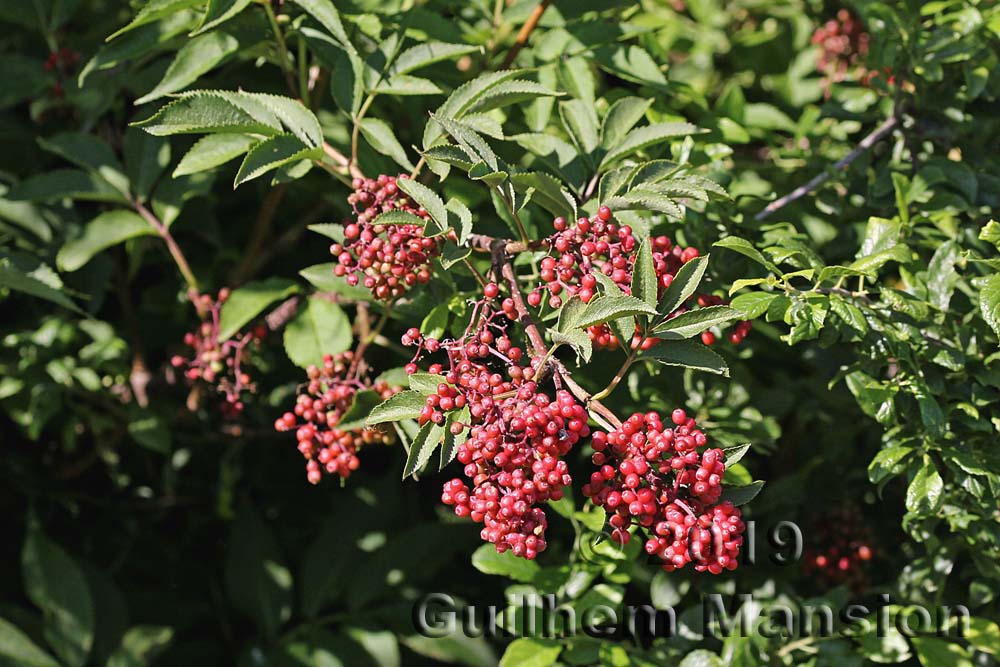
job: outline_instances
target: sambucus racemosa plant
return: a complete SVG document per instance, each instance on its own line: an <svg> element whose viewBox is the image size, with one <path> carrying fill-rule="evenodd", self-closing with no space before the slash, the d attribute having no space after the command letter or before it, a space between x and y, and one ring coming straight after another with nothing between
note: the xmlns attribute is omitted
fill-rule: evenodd
<svg viewBox="0 0 1000 667"><path fill-rule="evenodd" d="M996 195L997 8L986 2L731 3L389 2L154 0L142 3L36 1L3 13L20 28L5 38L0 108L12 149L0 157L0 299L14 306L0 349L0 405L17 435L0 469L27 529L20 558L25 587L0 611L0 659L41 665L146 664L167 647L162 664L241 661L412 664L421 656L472 665L495 665L494 645L480 637L426 638L415 631L408 607L427 591L467 587L471 602L500 596L471 569L511 580L507 594L549 593L578 614L636 599L680 611L681 637L635 637L613 645L587 637L504 639L502 665L761 664L896 662L965 666L996 653L997 598L995 361L998 317ZM831 638L739 636L693 642L703 593L736 590L766 601L818 598L836 606L886 592L909 604L968 604L976 614L967 637L842 634ZM796 561L771 559L766 553L791 518L801 526ZM111 573L141 605L127 625ZM523 634L518 609L504 629Z"/></svg>

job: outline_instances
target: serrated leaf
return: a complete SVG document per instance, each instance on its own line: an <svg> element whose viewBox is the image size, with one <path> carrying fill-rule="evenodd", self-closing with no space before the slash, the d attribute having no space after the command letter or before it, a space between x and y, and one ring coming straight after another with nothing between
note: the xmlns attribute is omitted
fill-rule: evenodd
<svg viewBox="0 0 1000 667"><path fill-rule="evenodd" d="M143 104L182 90L223 62L239 48L239 42L233 37L221 31L216 31L199 36L189 40L181 47L160 81L150 92L135 101L135 105Z"/></svg>
<svg viewBox="0 0 1000 667"><path fill-rule="evenodd" d="M598 190L598 201L603 203L618 195L629 182L633 169L632 167L624 166L609 171L602 176Z"/></svg>
<svg viewBox="0 0 1000 667"><path fill-rule="evenodd" d="M423 470L429 461L434 452L441 443L445 433L444 427L430 422L426 422L411 443L402 476L404 480L408 477Z"/></svg>
<svg viewBox="0 0 1000 667"><path fill-rule="evenodd" d="M559 110L563 125L582 153L588 157L599 145L599 132L597 115L592 105L582 100L570 100L560 103Z"/></svg>
<svg viewBox="0 0 1000 667"><path fill-rule="evenodd" d="M577 327L582 328L591 326L630 315L651 315L656 314L656 309L637 298L625 295L619 296L611 296L605 295L594 299L588 304L578 320Z"/></svg>
<svg viewBox="0 0 1000 667"><path fill-rule="evenodd" d="M751 447L751 443L742 443L744 444L730 446L722 448L725 458L725 465L730 466L740 461L749 451Z"/></svg>
<svg viewBox="0 0 1000 667"><path fill-rule="evenodd" d="M446 207L450 213L454 214L458 218L459 222L457 230L457 239L459 244L464 244L473 230L473 217L471 212L463 202L457 199L453 198L447 202Z"/></svg>
<svg viewBox="0 0 1000 667"><path fill-rule="evenodd" d="M433 114L446 119L459 119L466 113L474 102L493 88L500 84L521 74L521 70L505 70L497 72L487 72L464 84L455 90ZM439 124L427 123L424 130L423 143L424 150L430 148L445 132Z"/></svg>
<svg viewBox="0 0 1000 667"><path fill-rule="evenodd" d="M448 418L445 425L444 441L440 450L439 467L439 471L446 466L454 459L457 454L458 448L465 443L469 435L470 429L465 428L457 434L453 434L449 428L454 424L468 425L471 421L471 415L469 407L465 406L460 410L452 411L448 414Z"/></svg>
<svg viewBox="0 0 1000 667"><path fill-rule="evenodd" d="M425 396L422 392L409 390L394 395L373 409L366 422L368 426L388 422L394 422L406 419L416 419L426 404Z"/></svg>
<svg viewBox="0 0 1000 667"><path fill-rule="evenodd" d="M612 146L601 162L601 167L606 167L630 155L635 152L670 139L681 136L687 136L701 132L696 126L682 122L658 123L638 128L631 131L616 145Z"/></svg>
<svg viewBox="0 0 1000 667"><path fill-rule="evenodd" d="M393 209L378 215L372 222L383 225L416 225L422 227L428 225L428 220L424 218L404 210L397 209ZM329 224L327 225L314 225L310 228L323 234L326 227L335 227L342 230L342 226L338 225ZM334 239L343 242L342 235L340 239Z"/></svg>
<svg viewBox="0 0 1000 667"><path fill-rule="evenodd" d="M294 281L283 278L274 277L251 282L233 291L221 309L219 328L219 341L222 342L230 338L271 304L292 295L298 291L298 286Z"/></svg>
<svg viewBox="0 0 1000 667"><path fill-rule="evenodd" d="M350 322L343 310L337 304L318 296L311 296L285 328L283 336L284 348L290 360L303 369L311 365L322 366L324 355L341 353L350 346L352 339Z"/></svg>
<svg viewBox="0 0 1000 667"><path fill-rule="evenodd" d="M595 80L591 65L586 58L579 56L575 56L558 60L558 75L567 91L575 98L593 105L595 100Z"/></svg>
<svg viewBox="0 0 1000 667"><path fill-rule="evenodd" d="M671 314L679 308L694 294L701 282L707 269L710 255L704 255L692 259L684 263L675 275L670 285L661 297L656 310L663 316Z"/></svg>
<svg viewBox="0 0 1000 667"><path fill-rule="evenodd" d="M306 159L318 159L323 156L322 149L305 145L299 138L291 134L284 134L271 137L256 144L248 151L234 179L234 188L287 164Z"/></svg>
<svg viewBox="0 0 1000 667"><path fill-rule="evenodd" d="M440 61L471 53L478 50L477 46L462 44L453 44L442 42L427 42L409 48L401 52L394 61L389 70L390 76L398 74L405 74Z"/></svg>
<svg viewBox="0 0 1000 667"><path fill-rule="evenodd" d="M181 159L173 173L174 178L211 169L226 163L246 153L259 140L249 135L228 133L208 135L198 140Z"/></svg>
<svg viewBox="0 0 1000 667"><path fill-rule="evenodd" d="M468 106L465 112L483 112L527 101L544 96L554 97L564 95L562 93L551 89L537 82L525 80L513 80L502 82L492 87Z"/></svg>
<svg viewBox="0 0 1000 667"><path fill-rule="evenodd" d="M530 199L556 216L561 216L569 220L576 220L576 202L572 195L564 189L559 181L547 173L541 172L524 172L510 175L510 181L519 191L527 193Z"/></svg>
<svg viewBox="0 0 1000 667"><path fill-rule="evenodd" d="M389 157L398 164L408 171L412 171L414 167L406 154L405 150L396 137L391 127L384 121L374 118L363 118L360 125L361 132L365 139L376 152Z"/></svg>
<svg viewBox="0 0 1000 667"><path fill-rule="evenodd" d="M772 272L780 275L782 273L775 264L768 259L747 240L739 237L729 236L718 241L713 244L714 247L720 247L732 250L747 257L760 264Z"/></svg>
<svg viewBox="0 0 1000 667"><path fill-rule="evenodd" d="M124 210L114 210L100 214L86 225L81 236L69 241L60 248L56 262L62 271L75 271L84 266L96 254L107 248L139 236L156 235L156 230L136 213Z"/></svg>
<svg viewBox="0 0 1000 667"><path fill-rule="evenodd" d="M762 481L756 481L748 485L742 486L728 486L724 488L719 502L729 501L738 506L745 505L754 499L762 489L765 483Z"/></svg>
<svg viewBox="0 0 1000 667"><path fill-rule="evenodd" d="M622 195L609 198L604 203L614 212L631 210L656 211L664 213L673 219L680 220L684 219L684 209L672 198L648 188L635 188Z"/></svg>
<svg viewBox="0 0 1000 667"><path fill-rule="evenodd" d="M350 41L339 14L333 2L329 0L291 0L321 24L344 50L353 53L357 52Z"/></svg>
<svg viewBox="0 0 1000 667"><path fill-rule="evenodd" d="M604 118L601 131L601 145L607 150L619 144L633 127L641 120L652 103L652 99L646 99L635 97L625 97L612 104Z"/></svg>
<svg viewBox="0 0 1000 667"><path fill-rule="evenodd" d="M417 391L425 395L435 393L439 384L446 383L442 375L422 372L408 374L408 383L411 390ZM429 336L434 336L433 330L424 330L423 333Z"/></svg>
<svg viewBox="0 0 1000 667"><path fill-rule="evenodd" d="M473 160L465 150L458 146L447 144L433 147L421 153L429 160L437 160L459 168L467 172L474 164Z"/></svg>
<svg viewBox="0 0 1000 667"><path fill-rule="evenodd" d="M673 340L690 338L712 327L717 326L741 317L741 312L727 306L718 305L704 307L689 311L667 320L654 328L653 333L665 340Z"/></svg>
<svg viewBox="0 0 1000 667"><path fill-rule="evenodd" d="M678 366L725 376L729 377L729 369L723 358L706 346L687 340L681 340L661 343L641 355L640 359L650 359L669 366Z"/></svg>
<svg viewBox="0 0 1000 667"><path fill-rule="evenodd" d="M500 170L500 161L486 140L471 128L461 123L431 113L432 119L446 131L469 157L476 162L483 162L488 166L491 172L496 172Z"/></svg>
<svg viewBox="0 0 1000 667"><path fill-rule="evenodd" d="M397 187L412 198L417 204L425 209L436 224L439 232L447 231L449 225L446 206L439 196L428 187L413 179L398 179Z"/></svg>
<svg viewBox="0 0 1000 667"><path fill-rule="evenodd" d="M461 246L450 243L445 246L440 259L442 267L446 270L465 259L472 253L471 248L465 246Z"/></svg>
<svg viewBox="0 0 1000 667"><path fill-rule="evenodd" d="M658 297L658 282L652 257L651 246L649 239L645 239L640 246L636 254L630 290L632 296L643 301L652 308L656 308Z"/></svg>
<svg viewBox="0 0 1000 667"><path fill-rule="evenodd" d="M96 621L94 617L93 600L84 573L77 563L58 545L43 534L35 519L29 521L29 527L22 551L21 560L25 591L32 603L43 611L44 623L43 633L48 644L62 661L71 667L81 667L86 663L93 644Z"/></svg>
<svg viewBox="0 0 1000 667"><path fill-rule="evenodd" d="M232 132L272 135L281 132L281 124L275 114L259 103L249 98L242 99L242 105L234 102L241 98L228 96L219 91L196 91L184 95L160 109L151 117L133 124L156 136L166 136L176 134L197 133Z"/></svg>
<svg viewBox="0 0 1000 667"><path fill-rule="evenodd" d="M398 74L381 81L373 90L379 94L402 96L411 96L434 95L442 93L442 89L429 79L402 74Z"/></svg>
<svg viewBox="0 0 1000 667"><path fill-rule="evenodd" d="M199 26L191 34L191 36L196 36L211 30L239 14L251 4L254 0L209 0L205 13Z"/></svg>
<svg viewBox="0 0 1000 667"><path fill-rule="evenodd" d="M165 18L177 12L200 4L202 0L151 0L140 8L136 15L130 23L107 37L106 41L110 42L120 36L143 25Z"/></svg>
<svg viewBox="0 0 1000 667"><path fill-rule="evenodd" d="M596 62L601 68L618 77L632 82L660 87L665 86L667 81L656 62L644 48L634 45L606 46L595 50L594 55Z"/></svg>

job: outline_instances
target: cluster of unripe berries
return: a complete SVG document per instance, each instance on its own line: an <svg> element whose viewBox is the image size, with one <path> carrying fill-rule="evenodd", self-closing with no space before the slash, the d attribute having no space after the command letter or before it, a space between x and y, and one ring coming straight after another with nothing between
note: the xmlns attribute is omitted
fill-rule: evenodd
<svg viewBox="0 0 1000 667"><path fill-rule="evenodd" d="M354 192L347 197L355 212L355 219L344 224L344 243L333 243L330 249L336 260L335 275L345 277L350 285L364 284L378 300L386 300L400 296L415 284L427 284L431 275L431 260L441 252L443 237L426 238L423 224L379 224L376 219L384 213L395 210L407 212L424 219L429 217L427 211L415 203L398 188L396 180L409 178L406 174L396 177L381 175L376 179L355 178L353 182Z"/></svg>
<svg viewBox="0 0 1000 667"><path fill-rule="evenodd" d="M811 43L820 47L820 55L816 68L825 76L828 94L830 84L844 81L853 70L859 79L865 80L867 73L862 61L867 55L869 48L869 34L865 32L860 21L847 9L839 9L835 19L831 19L815 30L811 38Z"/></svg>
<svg viewBox="0 0 1000 667"><path fill-rule="evenodd" d="M184 369L185 378L192 382L201 381L215 388L223 398L221 408L225 417L232 418L241 413L245 407L242 398L243 392L253 392L256 388L247 371L247 351L256 349L267 332L266 326L259 325L223 341L219 337L221 308L230 295L229 288L221 288L214 300L210 294L195 295L192 300L202 320L197 330L185 334L183 343L191 349L191 356L175 355L171 358L171 365L178 369Z"/></svg>
<svg viewBox="0 0 1000 667"><path fill-rule="evenodd" d="M336 355L325 355L322 367L310 366L307 370L308 381L299 390L293 410L285 413L275 421L275 429L280 432L295 430L299 451L306 460L307 480L316 485L325 473L345 479L359 467L358 450L365 445L391 443L394 439L391 431L374 428L356 428L342 430L337 427L343 415L351 408L358 392L368 390L376 392L383 401L401 390L383 381L371 382L351 376L350 370L354 359L353 352L349 351Z"/></svg>
<svg viewBox="0 0 1000 667"><path fill-rule="evenodd" d="M823 516L812 522L803 554L803 569L808 576L818 579L827 585L846 585L854 590L864 589L867 582L867 574L864 565L873 559L875 553L872 547L872 535L868 527L858 522L860 510L852 504L828 511Z"/></svg>
<svg viewBox="0 0 1000 667"><path fill-rule="evenodd" d="M723 450L707 447L707 438L683 409L676 409L667 425L656 412L633 414L617 429L608 433L597 431L592 438L592 461L597 467L582 492L607 512L614 540L625 545L630 539L629 527L636 524L647 532L646 553L661 559L663 570L672 571L693 563L696 570L715 574L736 568L744 527L740 510L728 501L720 502L725 464Z"/></svg>

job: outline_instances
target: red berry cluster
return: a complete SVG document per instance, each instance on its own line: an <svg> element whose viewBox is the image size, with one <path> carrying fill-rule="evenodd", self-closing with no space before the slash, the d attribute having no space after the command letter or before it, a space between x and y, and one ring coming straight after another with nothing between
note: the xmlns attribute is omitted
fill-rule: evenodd
<svg viewBox="0 0 1000 667"><path fill-rule="evenodd" d="M872 535L867 526L858 523L859 509L852 506L845 506L827 512L812 523L806 538L808 544L803 552L803 569L808 576L820 580L826 585L836 585L845 584L855 590L862 590L868 581L864 567L875 555L872 545Z"/></svg>
<svg viewBox="0 0 1000 667"><path fill-rule="evenodd" d="M568 391L558 391L554 400L539 391L536 383L528 381L521 385L512 396L494 399L493 406L470 431L468 440L458 448L457 457L464 466L464 475L472 481L472 490L457 477L444 484L441 502L454 507L455 514L484 524L480 537L496 546L498 552L510 550L516 555L530 560L545 549L546 515L539 505L547 501L562 499L563 487L572 482L564 457L580 439L589 435L586 411Z"/></svg>
<svg viewBox="0 0 1000 667"><path fill-rule="evenodd" d="M513 299L500 297L500 287L491 282L484 287L484 298L474 304L469 327L459 340L441 340L422 336L415 327L404 334L402 344L419 346L416 354L406 371L417 372L416 362L426 353L445 352L448 364L432 363L427 370L443 380L429 396L417 421L444 424L449 414L468 407L468 423L453 421L450 428L455 436L468 430L468 437L455 452L472 487L457 478L445 483L441 501L454 508L455 514L485 524L480 535L500 552L510 550L517 556L532 559L546 548L545 531L548 522L540 505L549 500L558 500L571 479L563 457L580 439L590 435L586 411L567 391L558 391L554 398L541 391L536 379L540 376L541 358L528 358L508 335L517 315Z"/></svg>
<svg viewBox="0 0 1000 667"><path fill-rule="evenodd" d="M540 276L544 284L526 296L530 306L539 307L545 299L543 293L548 292L548 305L553 308L561 307L564 296L576 295L588 303L597 293L598 272L609 278L625 293L629 293L638 244L629 226L620 226L615 223L610 209L603 205L593 219L581 217L571 227L562 216L554 220L555 233L547 240L553 252L541 261ZM670 285L683 264L699 256L699 250L693 247L683 248L673 244L669 238L661 235L650 239L654 267L661 295ZM608 325L600 324L588 328L589 337L598 348L613 349L619 347L619 340ZM648 350L661 341L654 337L642 338L637 330L630 344L632 349ZM750 322L740 322L729 338L731 342L740 343L750 330ZM721 298L701 294L698 305L715 305L724 303ZM715 343L715 333L705 332L701 339L708 345ZM675 314L684 312L688 309L682 306Z"/></svg>
<svg viewBox="0 0 1000 667"><path fill-rule="evenodd" d="M749 333L752 327L751 321L747 320L743 320L736 323L733 329L728 335L728 339L732 344L737 345L741 343ZM726 305L730 302L716 295L706 294L699 294L697 297L697 303L699 307L705 307L722 305ZM710 330L707 330L701 333L701 339L704 345L712 346L717 340L715 333Z"/></svg>
<svg viewBox="0 0 1000 667"><path fill-rule="evenodd" d="M233 418L243 411L244 405L241 398L244 391L254 392L256 388L246 371L247 363L246 354L249 347L258 348L267 331L265 325L258 325L249 331L238 334L224 341L220 341L220 310L230 294L229 288L221 288L215 300L208 293L193 297L194 304L203 321L195 331L185 334L184 343L194 351L190 358L175 354L171 359L171 364L176 368L184 368L185 377L191 382L202 381L215 387L223 397L222 410L225 417Z"/></svg>
<svg viewBox="0 0 1000 667"><path fill-rule="evenodd" d="M429 217L427 211L408 198L397 186L397 180L409 178L406 174L396 177L381 175L376 179L355 178L353 182L354 192L347 197L355 212L355 220L347 222L344 230L345 242L332 244L330 249L337 262L333 272L338 276L345 276L350 285L364 284L376 298L384 300L400 296L416 283L427 284L431 275L431 260L441 252L442 237L424 238L424 226L419 224L377 224L377 217L391 210L401 210L425 219Z"/></svg>
<svg viewBox="0 0 1000 667"><path fill-rule="evenodd" d="M869 34L865 32L861 23L846 9L839 9L835 19L831 19L814 31L810 42L820 47L821 51L817 66L818 70L824 75L827 83L827 95L831 84L844 81L853 69L860 80L865 78L866 70L862 62L869 50Z"/></svg>
<svg viewBox="0 0 1000 667"><path fill-rule="evenodd" d="M586 304L596 295L597 279L594 274L598 272L608 277L625 292L629 293L638 242L629 226L616 224L608 207L602 206L592 220L582 216L571 227L563 217L556 218L553 223L556 232L547 240L555 254L542 259L540 275L544 285L528 295L528 303L536 308L543 302L543 289L549 293L548 303L553 309L561 306L564 295L578 295ZM681 248L673 245L668 237L660 236L652 239L654 265L661 291L668 287L682 264L698 256L700 252L695 248Z"/></svg>
<svg viewBox="0 0 1000 667"><path fill-rule="evenodd" d="M612 539L624 545L630 538L629 528L633 522L650 532L644 549L663 561L663 570L672 571L693 562L696 570L717 574L727 569L735 569L744 529L740 510L729 501L719 502L722 491L722 478L725 471L724 454L720 449L704 449L708 438L680 408L671 414L673 425L666 428L658 413L634 414L611 433L595 432L592 442L593 463L599 467L583 490L593 503L606 509L612 529Z"/></svg>
<svg viewBox="0 0 1000 667"><path fill-rule="evenodd" d="M307 480L316 485L322 478L322 472L333 474L345 479L359 467L358 449L365 445L380 443L387 444L394 440L392 432L374 428L361 428L342 430L336 428L343 415L352 407L357 392L365 390L374 391L384 400L401 390L383 381L371 382L349 376L354 355L350 350L337 355L325 355L322 367L310 366L307 370L308 382L300 388L293 411L284 413L275 423L275 429L281 433L295 429L299 450L306 459Z"/></svg>

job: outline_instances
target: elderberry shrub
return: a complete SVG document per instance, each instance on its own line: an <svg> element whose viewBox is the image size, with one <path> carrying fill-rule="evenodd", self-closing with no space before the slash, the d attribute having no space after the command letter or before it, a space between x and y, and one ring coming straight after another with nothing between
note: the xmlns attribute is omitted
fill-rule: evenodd
<svg viewBox="0 0 1000 667"><path fill-rule="evenodd" d="M256 387L247 371L252 364L252 355L248 353L258 349L267 332L266 326L260 325L225 340L220 340L220 312L230 293L229 288L221 288L214 300L210 294L194 295L192 300L202 321L198 328L184 335L184 344L191 349L191 356L175 355L171 358L171 365L178 369L183 369L185 378L192 383L200 382L211 387L223 397L221 407L224 417L229 419L234 418L244 410L243 392L255 393Z"/></svg>
<svg viewBox="0 0 1000 667"><path fill-rule="evenodd" d="M442 377L436 391L428 396L418 422L444 424L448 415L468 408L468 422L451 421L451 433L468 435L455 453L471 486L458 477L444 484L441 502L453 507L455 514L483 524L480 536L502 553L509 550L517 556L533 559L546 548L547 518L540 504L563 497L563 488L573 482L563 457L581 440L590 434L585 408L566 390L549 395L537 381L543 360L537 357L527 358L510 337L515 313L514 301L500 297L500 287L493 283L484 286L484 297L475 303L469 327L461 339L441 341L422 337L417 329L406 331L401 342L419 347L406 371L417 372L417 362L424 354L445 353L448 366L433 362L427 371Z"/></svg>
<svg viewBox="0 0 1000 667"><path fill-rule="evenodd" d="M310 366L307 370L308 382L300 387L293 410L285 413L275 421L275 429L281 433L295 429L298 448L306 460L307 480L318 485L324 472L345 479L360 466L357 450L366 445L392 443L394 439L393 431L376 427L341 429L337 427L343 416L351 407L359 391L373 390L383 401L401 390L383 381L371 381L359 375L360 365L351 363L356 359L352 350L335 355L324 355L322 367Z"/></svg>
<svg viewBox="0 0 1000 667"><path fill-rule="evenodd" d="M608 433L597 431L592 439L593 463L598 467L582 490L593 503L605 509L612 529L612 539L624 545L630 538L629 528L634 522L649 533L644 550L663 561L663 570L672 571L693 563L696 570L716 574L736 568L744 529L740 510L728 501L720 501L726 457L721 449L707 447L707 437L681 408L671 414L672 426L667 426L656 412L633 414L617 429Z"/></svg>
<svg viewBox="0 0 1000 667"><path fill-rule="evenodd" d="M344 277L350 285L364 284L378 300L388 300L402 295L415 284L426 284L431 278L431 260L440 253L443 242L441 237L425 238L423 224L381 224L377 218L384 213L395 210L403 211L424 219L429 217L425 209L417 205L398 188L397 180L409 178L404 173L396 177L381 175L376 178L354 178L352 185L355 191L348 196L348 202L354 208L355 220L345 222L344 243L333 243L330 249L336 260L335 275Z"/></svg>
<svg viewBox="0 0 1000 667"><path fill-rule="evenodd" d="M546 240L552 252L540 262L540 277L543 284L527 295L527 302L533 307L539 307L545 301L544 292L548 293L548 305L555 310L562 305L565 297L577 296L587 304L597 295L598 274L605 276L626 294L631 294L631 283L639 244L630 226L617 224L609 207L603 205L593 218L580 217L571 227L563 217L554 218L553 225L556 231ZM693 247L682 248L665 235L650 238L650 247L660 296L672 284L674 277L684 264L700 256L700 251ZM602 349L616 349L622 344L607 324L599 324L588 328L587 333L596 347ZM655 337L644 337L637 328L630 342L631 349L647 350L661 341ZM751 327L749 320L738 323L729 337L730 342L738 344L745 338ZM698 305L703 306L729 303L720 297L709 295L698 295ZM716 342L715 334L708 330L701 338L707 346ZM672 315L677 316L689 309L683 305Z"/></svg>

